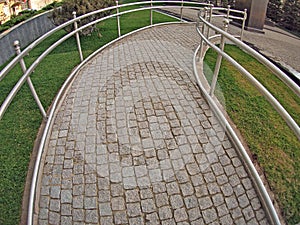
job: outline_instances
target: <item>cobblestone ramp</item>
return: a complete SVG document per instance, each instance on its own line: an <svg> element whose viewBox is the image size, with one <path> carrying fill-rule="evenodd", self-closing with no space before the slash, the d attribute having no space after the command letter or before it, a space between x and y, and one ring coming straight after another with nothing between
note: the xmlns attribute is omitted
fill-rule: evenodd
<svg viewBox="0 0 300 225"><path fill-rule="evenodd" d="M230 142L207 104L196 87L192 71L193 52L199 41L194 25L168 25L145 30L126 38L107 48L90 61L80 72L68 93L56 117L45 153L42 176L39 187L37 207L37 223L42 224L176 224L267 224L268 222L250 178Z"/></svg>

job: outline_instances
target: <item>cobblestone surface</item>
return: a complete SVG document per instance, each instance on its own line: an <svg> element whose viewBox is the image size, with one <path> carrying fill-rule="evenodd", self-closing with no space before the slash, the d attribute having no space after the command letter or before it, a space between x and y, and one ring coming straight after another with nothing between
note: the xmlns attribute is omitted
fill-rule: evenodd
<svg viewBox="0 0 300 225"><path fill-rule="evenodd" d="M81 70L69 91L56 117L48 143L40 187L40 196L38 204L38 224L198 224L268 224L265 214L251 181L235 150L231 145L221 126L214 117L209 107L202 97L195 84L192 71L192 60L193 52L199 40L193 25L168 25L145 30L122 40L101 52Z"/></svg>

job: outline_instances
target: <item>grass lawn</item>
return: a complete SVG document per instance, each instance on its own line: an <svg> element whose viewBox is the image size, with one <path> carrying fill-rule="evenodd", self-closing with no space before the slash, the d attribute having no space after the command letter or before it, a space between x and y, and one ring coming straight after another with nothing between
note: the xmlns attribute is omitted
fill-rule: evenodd
<svg viewBox="0 0 300 225"><path fill-rule="evenodd" d="M233 67L224 61L220 74L219 83L222 93L225 97L225 104L227 111L244 136L253 154L257 156L258 161L266 173L269 182L284 212L286 218L291 225L300 221L300 159L300 143L280 117L256 90L249 85ZM18 224L20 219L22 198L28 165L35 138L41 122L42 118L26 84L25 84L14 100L0 123L0 224ZM35 70L31 77L43 104L48 109L55 95L70 72L79 62L79 57L74 37L65 42L51 53ZM233 46L226 46L226 50L233 56L263 83L273 93L296 120L300 123L300 100L277 79L255 60ZM99 31L87 37L81 37L83 55L86 57L103 45L117 37L117 28L116 18L105 21L98 25ZM149 11L143 11L121 16L121 33L123 34L149 24ZM18 65L5 79L0 82L0 102L2 103L12 87L22 74ZM26 58L26 64L30 65L48 46L64 34L64 30L53 35L38 46ZM210 76L215 62L216 54L209 50L205 59L206 63L205 68L206 74ZM154 23L165 21L174 21L174 19L154 12Z"/></svg>
<svg viewBox="0 0 300 225"><path fill-rule="evenodd" d="M0 123L0 207L0 224L10 225L14 225L19 223L21 212L21 206L26 176L31 153L33 146L42 118L35 102L31 94L27 85L24 85L10 106ZM31 77L41 100L47 110L57 92L66 78L72 70L79 62L79 56L76 45L75 38L71 38L58 47L49 55L44 60L35 70ZM84 57L89 55L100 47L117 37L117 26L116 19L114 18L105 21L98 25L99 31L87 37L81 37L82 48ZM121 30L122 34L150 24L149 15L150 11L143 11L121 16ZM2 103L13 86L21 75L21 69L17 65L0 83L0 103ZM27 65L29 65L52 43L66 33L64 31L60 31L44 41L32 51L25 59ZM175 21L174 19L158 13L153 13L154 17L154 23L171 21Z"/></svg>
<svg viewBox="0 0 300 225"><path fill-rule="evenodd" d="M297 224L300 220L300 143L296 137L279 115L256 89L250 85L248 81L229 63L223 59L218 81L219 89L216 95L222 94L225 99L225 107L227 112L243 135L252 153L256 156L259 163L264 170L269 183L280 205L284 215L289 224ZM227 53L233 57L263 84L280 102L283 105L299 125L300 122L300 99L291 91L277 78L256 60L236 47L228 44L225 49ZM205 57L205 61L204 72L210 82L211 80L217 54L211 48Z"/></svg>

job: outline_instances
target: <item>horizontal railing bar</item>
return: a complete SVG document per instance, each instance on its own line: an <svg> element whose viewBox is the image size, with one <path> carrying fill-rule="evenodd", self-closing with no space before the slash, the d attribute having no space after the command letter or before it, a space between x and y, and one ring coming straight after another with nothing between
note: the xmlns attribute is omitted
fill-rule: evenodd
<svg viewBox="0 0 300 225"><path fill-rule="evenodd" d="M212 18L221 17L228 18L228 16L225 14L214 14L213 13ZM244 18L239 17L230 15L229 14L229 18L233 19L244 20Z"/></svg>
<svg viewBox="0 0 300 225"><path fill-rule="evenodd" d="M219 7L213 7L213 11L227 11L228 9L227 8Z"/></svg>
<svg viewBox="0 0 300 225"><path fill-rule="evenodd" d="M215 34L217 35L213 35L208 38L209 40L221 37L221 34Z"/></svg>
<svg viewBox="0 0 300 225"><path fill-rule="evenodd" d="M234 12L242 14L245 14L245 12L243 11L230 8L231 9L220 7L213 7L213 11L224 11L228 12L226 11Z"/></svg>
<svg viewBox="0 0 300 225"><path fill-rule="evenodd" d="M211 16L213 17L211 18L222 17L227 17L227 15L225 14L215 14Z"/></svg>
<svg viewBox="0 0 300 225"><path fill-rule="evenodd" d="M251 74L244 68L231 57L229 55L222 51L205 37L197 27L197 31L203 40L214 50L219 54L220 54L244 75L258 90L269 102L276 110L286 122L288 125L294 132L299 141L300 139L300 129L298 125L285 109L271 93Z"/></svg>
<svg viewBox="0 0 300 225"><path fill-rule="evenodd" d="M254 178L255 182L254 182L259 191L261 198L263 198L266 204L265 204L269 213L269 214L276 225L280 225L281 224L275 209L266 189L260 177L244 147L234 130L231 126L226 118L213 99L206 90L203 86L200 80L198 72L196 63L197 59L197 53L200 49L200 45L199 45L194 54L193 63L194 74L196 79L197 84L201 90L204 95L206 100L208 101L210 106L220 121L225 124L225 127L238 148L240 153L248 167L253 178ZM203 34L200 36L208 41ZM198 33L201 33L198 29Z"/></svg>
<svg viewBox="0 0 300 225"><path fill-rule="evenodd" d="M209 23L206 21L201 17L199 17L201 21L214 30L223 35L228 39L246 51L264 65L268 68L281 80L299 97L300 97L300 89L295 82L290 79L287 75L278 68L271 62L266 58L247 45L241 41L235 38L231 35L214 25Z"/></svg>
<svg viewBox="0 0 300 225"><path fill-rule="evenodd" d="M84 65L97 54L110 45L136 32L146 29L146 28L155 26L157 25L151 25L146 27L138 29L138 30L130 32L122 36L117 38L101 47L85 59L75 68L67 79L64 83L59 91L56 96L51 107L48 119L43 132L41 140L39 144L39 145L36 162L33 171L29 200L27 218L27 224L30 225L33 223L33 213L35 193L36 185L38 177L40 163L44 147L51 124L54 117L55 112L56 108L59 104L59 102L64 93L64 92L67 88L68 84L71 83L72 80L77 73L82 67ZM179 22L169 22L167 23L161 23L164 24L177 23Z"/></svg>
<svg viewBox="0 0 300 225"><path fill-rule="evenodd" d="M216 18L221 17L225 18L234 19L243 20L243 18L231 16L227 17L227 15L212 15L212 18ZM209 16L208 17L209 19Z"/></svg>
<svg viewBox="0 0 300 225"><path fill-rule="evenodd" d="M75 22L83 19L90 16L103 12L125 7L138 5L153 4L160 4L169 3L180 4L183 2L181 1L146 1L144 2L137 2L119 5L117 6L112 6L104 9L100 9L80 16L74 19L72 19L63 24L60 25L51 30L33 42L27 47L17 56L4 68L0 71L0 81L4 78L11 69L19 62L21 58L25 57L32 49L48 37L54 33ZM209 6L211 5L206 3L192 2L188 2L184 1L183 3L190 4L192 4L205 7L205 6ZM190 8L190 6L182 6L185 8ZM159 6L152 6L153 9ZM183 7L181 6L174 6L177 7ZM148 9L151 7L147 7ZM163 7L165 6L160 6Z"/></svg>
<svg viewBox="0 0 300 225"><path fill-rule="evenodd" d="M88 27L107 19L126 14L139 11L149 10L148 6L147 8L139 8L121 12L104 17L98 19L82 26L76 30L74 30L67 34L59 40L53 44L38 57L31 65L28 69L19 80L9 94L2 104L0 108L0 120L1 120L5 112L15 96L20 89L24 83L26 79L39 64L45 57L59 45L66 40L78 32ZM31 50L35 45L39 43L43 40L49 36L45 35L33 43L25 50L18 56L15 58L21 59L20 56L23 56ZM85 15L78 17L67 22L67 26L68 25L75 21L79 20L87 16ZM153 9L170 8L170 6L154 6L151 8ZM59 29L58 27L55 29L48 32L52 34ZM173 8L181 8L181 6L171 6ZM5 70L2 74L2 70L0 75L6 74L7 70ZM59 28L66 27L63 23ZM102 9L97 12L102 12L106 10ZM110 10L116 8L116 6L110 8ZM186 6L186 8L192 8L194 7ZM182 3L179 1L175 1L173 2ZM135 5L133 3L129 5ZM123 7L128 6L127 4ZM13 62L17 63L18 61Z"/></svg>
<svg viewBox="0 0 300 225"><path fill-rule="evenodd" d="M229 18L234 19L240 20L244 20L245 19L240 17L229 15Z"/></svg>
<svg viewBox="0 0 300 225"><path fill-rule="evenodd" d="M230 10L229 8L230 12L233 12L243 14L243 15L247 13L248 12L243 11L230 8Z"/></svg>

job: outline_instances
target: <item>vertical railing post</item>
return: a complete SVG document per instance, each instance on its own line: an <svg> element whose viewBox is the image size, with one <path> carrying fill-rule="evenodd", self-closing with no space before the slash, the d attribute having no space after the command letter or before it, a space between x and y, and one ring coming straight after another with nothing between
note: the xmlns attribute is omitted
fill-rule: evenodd
<svg viewBox="0 0 300 225"><path fill-rule="evenodd" d="M229 4L227 7L227 19L229 19L231 6Z"/></svg>
<svg viewBox="0 0 300 225"><path fill-rule="evenodd" d="M43 117L45 120L47 117L47 115L43 106L39 98L32 82L30 77L28 75L27 80L27 82L31 92L36 102ZM16 54L19 55L21 53L20 44L18 40L16 40L15 42L14 40L14 45ZM25 62L23 58L21 58L20 61L20 65L23 72L24 73L26 73L27 70Z"/></svg>
<svg viewBox="0 0 300 225"><path fill-rule="evenodd" d="M118 33L119 38L121 36L120 23L119 8L118 0L116 0L117 12L117 19Z"/></svg>
<svg viewBox="0 0 300 225"><path fill-rule="evenodd" d="M212 20L213 10L214 5L212 3L210 6L209 22L211 23Z"/></svg>
<svg viewBox="0 0 300 225"><path fill-rule="evenodd" d="M243 35L245 27L245 23L247 18L247 9L244 9L244 15L242 25L241 31L240 40L243 41Z"/></svg>
<svg viewBox="0 0 300 225"><path fill-rule="evenodd" d="M180 20L182 23L183 19L183 0L181 2L180 16Z"/></svg>
<svg viewBox="0 0 300 225"><path fill-rule="evenodd" d="M152 0L151 0L150 9L151 7L150 12L150 24L153 25L153 10L152 9L153 5Z"/></svg>
<svg viewBox="0 0 300 225"><path fill-rule="evenodd" d="M202 57L202 54L204 42L202 38L201 37L200 46L199 53L200 51L199 61ZM203 16L206 21L207 18L207 8L204 8L204 14ZM205 30L205 24L203 21L202 26L202 34L204 34Z"/></svg>
<svg viewBox="0 0 300 225"><path fill-rule="evenodd" d="M208 22L211 23L212 19L213 9L214 5L211 4L209 9L210 11L209 10L209 15ZM207 31L206 38L209 39L209 31L210 29L208 25L207 27ZM207 18L206 19L207 21Z"/></svg>
<svg viewBox="0 0 300 225"><path fill-rule="evenodd" d="M218 77L221 64L222 60L222 55L219 53L217 57L217 59L214 72L212 81L210 91L210 95L213 96L214 94L215 89ZM221 51L224 51L225 41L224 35L221 35L221 40L220 47ZM223 21L224 25L224 31L227 32L228 28L229 21L228 19L224 19Z"/></svg>
<svg viewBox="0 0 300 225"><path fill-rule="evenodd" d="M74 21L74 30L76 30L77 31L75 35L76 37L77 45L79 53L81 63L83 60L83 56L81 46L80 39L78 31L77 32L78 26L77 21ZM76 19L76 13L77 12L73 11L73 18Z"/></svg>

